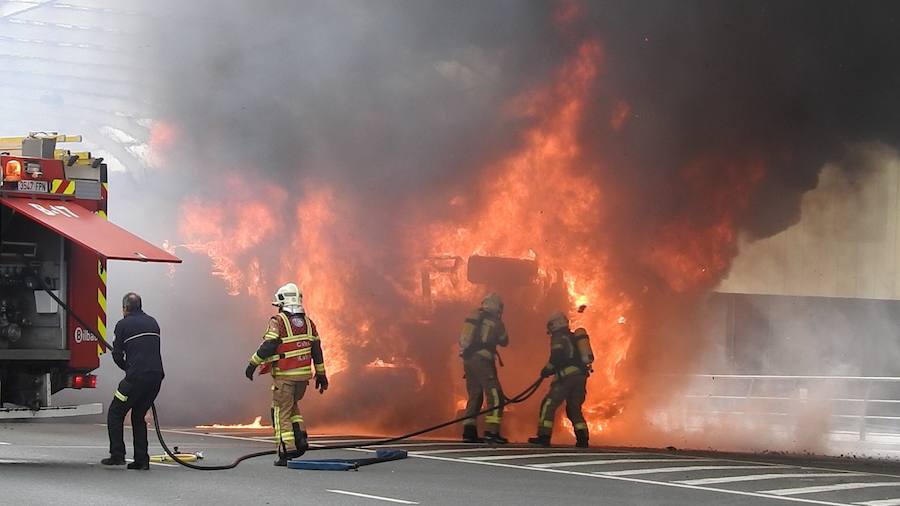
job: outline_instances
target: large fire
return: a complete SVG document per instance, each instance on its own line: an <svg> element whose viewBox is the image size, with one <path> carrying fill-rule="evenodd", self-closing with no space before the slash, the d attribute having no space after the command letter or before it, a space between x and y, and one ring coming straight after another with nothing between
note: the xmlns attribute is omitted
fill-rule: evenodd
<svg viewBox="0 0 900 506"><path fill-rule="evenodd" d="M251 296L258 300L260 318L267 312L270 293L281 282L296 281L304 291L304 301L323 338L329 373L351 378L367 372L411 370L419 391L430 382L456 384L454 393L436 401L437 409L451 414L462 408L461 382L452 366L435 370L414 347L424 337L412 334L409 328L433 321L435 311L453 311L455 322L490 289L504 289L509 317L530 323L519 335L512 334L511 359L500 376L515 376L515 389L542 366L548 352L541 325L552 311L567 311L574 327L585 327L591 335L596 359L584 411L594 432L606 431L609 421L627 409L635 384L624 371L643 326L637 310L641 293L630 290L608 258L615 239L602 233L612 221L626 219L613 214L606 200L616 189L616 181L599 181L586 170L579 131L604 65L604 51L599 41L588 40L559 68L553 82L510 99L504 113L530 121L517 149L479 170L476 189L435 202L436 195L413 195L410 206L428 208L438 205L459 211L450 219L433 219L427 214L394 217L391 229L405 231L405 240L378 249L354 232L360 232L355 209L342 201L343 188L318 182L297 181L291 200L282 186L256 184L251 193L235 171L226 181L229 203L215 197L195 196L183 204L180 247L210 257L213 275L222 279L229 294ZM693 222L689 216L673 216L650 249L633 254L678 293L706 286L726 269L734 247L736 215L746 206L746 193L763 177L761 166L731 166L723 170L729 184L703 189L705 170L702 166L684 171L684 184L714 195L704 223ZM511 265L535 269L524 287L498 282L473 282L466 278L466 263L472 258L507 259ZM613 97L615 106L608 121L615 132L625 127L632 106ZM456 364L453 337L430 349L441 363ZM369 276L378 276L381 293L363 293ZM403 261L403 269L380 273L380 264ZM384 410L403 410L401 400L380 406ZM387 430L374 420L368 430ZM351 357L377 349L355 363ZM361 380L353 388L372 388ZM457 327L442 332L455 337ZM530 425L537 414L525 413ZM245 342L248 353L256 343Z"/></svg>

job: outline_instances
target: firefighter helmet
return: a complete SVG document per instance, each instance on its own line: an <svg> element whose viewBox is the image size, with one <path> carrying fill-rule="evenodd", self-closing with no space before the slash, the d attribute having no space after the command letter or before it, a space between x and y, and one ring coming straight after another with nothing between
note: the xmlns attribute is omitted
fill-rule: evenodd
<svg viewBox="0 0 900 506"><path fill-rule="evenodd" d="M304 312L302 302L302 293L295 283L287 283L276 290L272 304L273 306L277 306L290 313L300 313Z"/></svg>
<svg viewBox="0 0 900 506"><path fill-rule="evenodd" d="M547 324L548 331L551 333L570 328L569 327L569 320L565 314L561 312L556 312L549 317Z"/></svg>
<svg viewBox="0 0 900 506"><path fill-rule="evenodd" d="M503 308L504 308L503 303L499 295L495 293L490 293L483 298L481 305L481 309L484 311L499 317L502 316Z"/></svg>

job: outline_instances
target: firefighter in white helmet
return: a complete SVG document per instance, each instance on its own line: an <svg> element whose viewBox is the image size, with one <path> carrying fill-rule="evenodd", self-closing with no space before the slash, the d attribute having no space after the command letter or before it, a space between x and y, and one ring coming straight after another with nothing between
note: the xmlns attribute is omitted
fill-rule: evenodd
<svg viewBox="0 0 900 506"><path fill-rule="evenodd" d="M497 346L507 347L509 340L505 326L502 321L503 303L498 294L490 293L483 300L480 307L472 312L465 320L459 341L460 353L463 361L468 399L466 406L467 419L463 423L463 441L472 443L485 441L490 443L503 444L509 442L500 433L503 394L496 370ZM488 408L495 408L485 416L484 441L478 437L475 415L481 411L486 395Z"/></svg>
<svg viewBox="0 0 900 506"><path fill-rule="evenodd" d="M286 466L288 460L302 455L308 448L308 438L303 418L298 409L298 402L302 399L311 379L315 377L315 387L322 394L328 387L328 383L321 344L315 325L306 313L302 301L302 294L296 284L288 283L276 290L272 304L280 309L278 313L270 318L262 343L252 356L245 372L248 379L252 380L255 369L262 364L260 374L271 373L273 378L272 393L272 416L278 450L278 457L275 462L275 466Z"/></svg>
<svg viewBox="0 0 900 506"><path fill-rule="evenodd" d="M588 427L581 408L586 398L586 383L594 358L591 349L588 335L585 329L579 328L574 331L570 330L568 317L563 313L557 312L550 316L547 325L547 332L550 337L550 359L541 372L542 377L554 377L549 391L542 402L538 423L537 436L529 439L529 443L544 446L550 445L556 411L562 403L566 402L566 413L573 426L576 438L576 447L588 447L589 441Z"/></svg>

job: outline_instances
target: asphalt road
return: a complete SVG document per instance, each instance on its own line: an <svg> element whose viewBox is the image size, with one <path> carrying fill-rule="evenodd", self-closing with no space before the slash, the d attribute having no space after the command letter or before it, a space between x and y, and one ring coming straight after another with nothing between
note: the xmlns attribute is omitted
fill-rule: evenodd
<svg viewBox="0 0 900 506"><path fill-rule="evenodd" d="M897 463L748 455L735 455L612 448L575 449L567 447L544 449L515 445L497 448L444 441L420 440L390 446L409 450L409 459L363 467L356 471L299 471L273 467L270 456L250 460L229 471L199 472L172 465L154 464L148 472L103 467L97 462L107 454L105 427L94 423L0 423L0 504L81 504L102 505L180 503L197 504L283 504L302 501L322 505L432 504L437 505L641 504L656 505L786 505L799 503L880 506L900 505L900 467ZM243 454L273 448L267 431L204 431L196 429L166 429L166 441L184 451L204 451L204 463L226 463ZM372 448L353 450L312 452L303 458L363 458L371 456ZM334 436L314 438L317 444L358 438ZM151 453L162 453L158 445L151 445Z"/></svg>

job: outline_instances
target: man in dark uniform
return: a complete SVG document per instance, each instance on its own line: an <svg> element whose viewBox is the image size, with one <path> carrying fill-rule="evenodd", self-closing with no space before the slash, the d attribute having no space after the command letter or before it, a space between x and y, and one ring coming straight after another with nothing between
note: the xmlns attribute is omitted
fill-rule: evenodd
<svg viewBox="0 0 900 506"><path fill-rule="evenodd" d="M160 350L160 327L154 318L143 312L141 299L138 294L131 292L124 296L122 302L123 319L116 324L112 355L115 362L126 373L124 379L120 382L109 407L107 422L111 456L100 461L104 465L124 465L126 451L123 434L124 419L130 409L131 414L134 448L134 461L127 465L128 469L148 470L149 466L147 427L145 416L159 392L164 375Z"/></svg>

